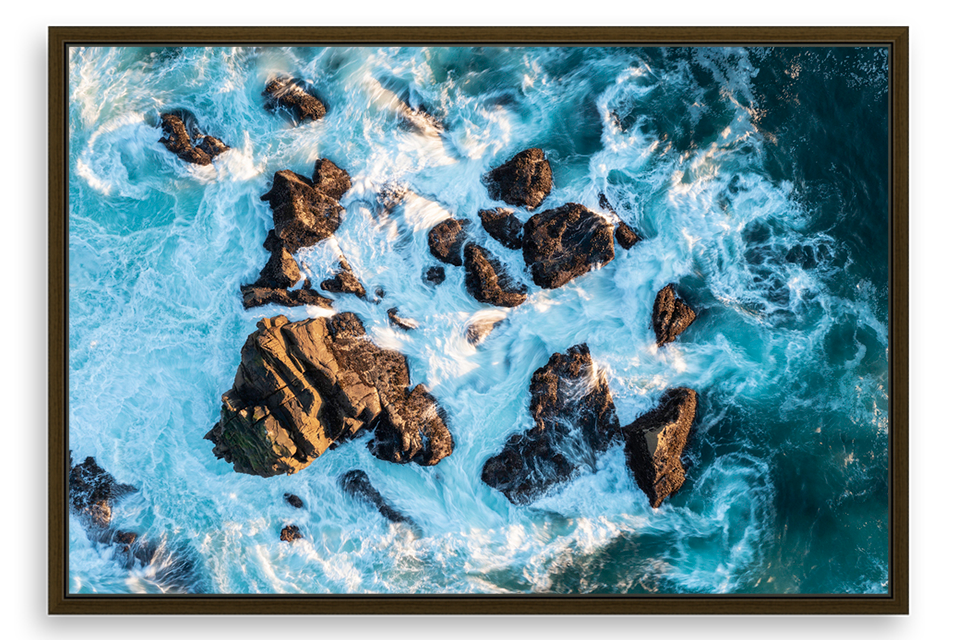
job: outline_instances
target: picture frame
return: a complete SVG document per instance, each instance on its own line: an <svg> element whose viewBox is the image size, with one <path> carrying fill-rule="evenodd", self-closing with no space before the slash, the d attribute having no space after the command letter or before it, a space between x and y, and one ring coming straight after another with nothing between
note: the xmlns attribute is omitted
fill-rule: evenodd
<svg viewBox="0 0 960 640"><path fill-rule="evenodd" d="M185 614L358 615L456 615L491 614L498 615L767 614L868 615L909 613L908 285L908 160L909 30L905 27L581 27L306 27L50 27L49 32L49 426L48 614L181 615ZM358 45L489 46L880 46L889 50L889 349L889 578L887 594L851 595L557 595L535 594L509 595L131 595L71 594L68 587L69 363L68 245L68 88L69 48L79 46L165 46L194 46L335 46Z"/></svg>

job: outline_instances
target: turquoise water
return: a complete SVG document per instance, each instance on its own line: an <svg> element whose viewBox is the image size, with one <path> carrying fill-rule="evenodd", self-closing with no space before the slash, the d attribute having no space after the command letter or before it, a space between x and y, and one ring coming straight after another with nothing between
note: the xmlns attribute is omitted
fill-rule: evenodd
<svg viewBox="0 0 960 640"><path fill-rule="evenodd" d="M689 49L601 48L167 49L73 49L70 59L70 446L75 460L91 455L118 480L140 488L116 507L115 523L160 547L152 563L127 567L70 517L70 590L85 593L149 593L180 590L223 593L874 593L888 587L887 54L880 48ZM329 452L297 475L266 479L239 474L213 456L204 435L218 418L221 394L231 387L243 342L260 317L282 313L294 320L331 313L314 307L242 309L239 286L253 281L268 257L261 244L272 224L270 208L260 198L278 169L309 174L317 157L328 157L353 176L343 223L335 236L296 255L314 283L332 275L342 254L368 290L385 289L384 305L337 295L334 310L356 312L377 344L406 354L413 383L425 383L447 413L456 452L433 468L375 460L361 438ZM480 468L511 434L530 428L528 380L551 355L583 341L607 375L622 424L654 406L664 388L687 385L700 393L700 408L686 455L687 483L659 509L651 509L616 446L530 506L515 506L480 480ZM601 191L645 240L603 267L550 292L533 285L520 257L482 234L477 211L494 207L480 178L490 169L531 146L543 147L553 167L555 188L540 210L576 201L598 211ZM465 292L462 270L448 267L442 286L424 284L420 275L431 265L426 232L446 216L473 219L477 239L531 289L525 304L507 311L480 304ZM207 167L188 166L158 143L160 112L191 110L202 129L233 147ZM261 92L272 73L287 72L313 81L329 109L324 120L295 126L289 115L264 111ZM672 281L700 316L679 340L657 351L649 319L655 292ZM363 469L388 501L418 524L418 532L343 494L335 479L353 468ZM377 216L375 194L392 182L408 185L413 195L390 217ZM411 128L402 119L401 101L426 108L443 122L442 134ZM477 348L466 342L465 329L475 318L501 313L507 320ZM421 324L417 331L401 332L385 316L392 305ZM297 524L305 538L292 545L278 540L281 527ZM282 498L289 491L303 498L306 508L295 511ZM170 566L185 568L188 580L170 580Z"/></svg>

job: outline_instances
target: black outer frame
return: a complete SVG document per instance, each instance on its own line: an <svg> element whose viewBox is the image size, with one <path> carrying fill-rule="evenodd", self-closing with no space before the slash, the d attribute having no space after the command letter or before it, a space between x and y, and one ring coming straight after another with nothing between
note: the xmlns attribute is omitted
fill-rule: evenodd
<svg viewBox="0 0 960 640"><path fill-rule="evenodd" d="M49 290L48 471L48 614L446 614L869 614L909 614L908 353L908 27L243 27L50 27L48 35L49 88L48 105ZM501 595L171 595L149 596L68 594L68 514L67 509L68 445L68 203L67 145L68 51L72 45L157 45L174 43L182 45L398 45L510 45L519 46L684 45L868 45L889 47L890 76L889 357L889 536L889 592L885 595L763 595L757 596L691 595L625 596Z"/></svg>

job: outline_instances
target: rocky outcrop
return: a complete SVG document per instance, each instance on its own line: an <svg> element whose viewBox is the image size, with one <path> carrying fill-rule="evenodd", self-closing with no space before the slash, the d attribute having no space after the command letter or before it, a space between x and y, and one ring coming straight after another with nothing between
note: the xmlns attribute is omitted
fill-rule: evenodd
<svg viewBox="0 0 960 640"><path fill-rule="evenodd" d="M300 269L292 255L276 236L274 231L270 230L262 246L270 252L270 257L262 270L258 279L254 284L258 287L277 289L287 289L297 283L301 277Z"/></svg>
<svg viewBox="0 0 960 640"><path fill-rule="evenodd" d="M553 354L547 364L536 371L531 380L530 412L535 424L528 432L511 436L501 453L487 460L482 470L481 478L485 483L502 492L513 503L522 504L530 501L555 484L571 477L578 467L577 457L589 458L597 452L605 450L620 433L619 423L605 375L595 369L587 345L581 344L560 353Z"/></svg>
<svg viewBox="0 0 960 640"><path fill-rule="evenodd" d="M315 189L310 179L288 170L275 172L271 189L260 198L269 202L273 212L275 234L282 244L292 253L303 247L310 246L330 236L339 228L344 210L337 200Z"/></svg>
<svg viewBox="0 0 960 640"><path fill-rule="evenodd" d="M433 465L452 451L452 439L435 401L420 385L411 392L407 364L403 354L379 348L369 340L359 319L349 312L292 323L283 316L262 319L244 345L233 387L223 395L220 420L205 437L214 443L214 454L232 464L236 471L265 477L298 472L337 442L341 442L367 427L376 427L374 453L387 460Z"/></svg>
<svg viewBox="0 0 960 640"><path fill-rule="evenodd" d="M669 284L659 291L655 300L652 315L652 325L656 336L657 346L660 347L676 339L696 318L696 313L677 296L674 284Z"/></svg>
<svg viewBox="0 0 960 640"><path fill-rule="evenodd" d="M97 529L105 529L110 525L114 506L117 499L136 491L135 487L117 482L112 475L99 466L93 457L87 457L83 462L72 467L69 474L69 493L70 507L87 526Z"/></svg>
<svg viewBox="0 0 960 640"><path fill-rule="evenodd" d="M627 463L633 473L638 485L648 497L653 508L659 507L665 499L678 491L686 478L681 459L697 410L697 393L687 387L667 390L656 409L640 416L632 423L622 428L626 438L626 450Z"/></svg>
<svg viewBox="0 0 960 640"><path fill-rule="evenodd" d="M543 150L538 148L532 148L520 152L507 162L489 172L485 178L490 197L517 206L524 206L532 210L539 206L552 190L552 170Z"/></svg>
<svg viewBox="0 0 960 640"><path fill-rule="evenodd" d="M352 182L348 173L326 158L323 158L316 161L312 179L313 185L316 190L334 199L339 201L342 197L352 186Z"/></svg>
<svg viewBox="0 0 960 640"><path fill-rule="evenodd" d="M478 245L471 243L464 248L464 266L466 270L465 285L467 292L480 302L503 307L514 307L523 303L526 298L526 287L516 285L506 273L502 265Z"/></svg>
<svg viewBox="0 0 960 640"><path fill-rule="evenodd" d="M294 115L298 123L308 120L318 120L325 116L326 109L321 100L306 89L305 84L301 79L285 76L280 76L268 82L262 95L267 98L266 107L270 109L280 107L289 109Z"/></svg>
<svg viewBox="0 0 960 640"><path fill-rule="evenodd" d="M301 498L295 494L289 493L285 493L284 498L286 502L295 508L299 509L303 508L304 504Z"/></svg>
<svg viewBox="0 0 960 640"><path fill-rule="evenodd" d="M602 217L579 204L568 203L563 206L534 215L524 224L523 249L524 260L529 267L534 281L538 286L550 289L560 287L574 278L586 273L595 266L603 266L614 258L613 226Z"/></svg>
<svg viewBox="0 0 960 640"><path fill-rule="evenodd" d="M367 447L378 458L389 462L402 463L414 462L422 466L433 466L453 452L453 441L446 424L445 416L433 396L428 393L423 384L416 386L404 400L385 405L376 423L374 438Z"/></svg>
<svg viewBox="0 0 960 640"><path fill-rule="evenodd" d="M615 235L618 244L625 249L628 250L643 239L625 222L621 220L616 226Z"/></svg>
<svg viewBox="0 0 960 640"><path fill-rule="evenodd" d="M368 503L376 508L382 516L391 522L414 525L412 520L395 509L385 500L377 489L372 485L367 474L361 470L350 470L339 478L339 483L344 492L359 501Z"/></svg>
<svg viewBox="0 0 960 640"><path fill-rule="evenodd" d="M280 537L281 541L292 543L296 540L304 538L299 529L296 525L286 525L281 531Z"/></svg>
<svg viewBox="0 0 960 640"><path fill-rule="evenodd" d="M242 303L245 309L253 308L270 304L276 304L287 307L294 307L308 305L319 306L325 308L332 308L332 300L321 295L315 290L310 287L309 281L306 281L302 288L294 290L281 289L259 286L255 284L241 286Z"/></svg>
<svg viewBox="0 0 960 640"><path fill-rule="evenodd" d="M417 329L420 325L415 320L403 317L399 315L399 308L395 307L388 309L387 315L391 323L406 331Z"/></svg>
<svg viewBox="0 0 960 640"><path fill-rule="evenodd" d="M362 299L366 296L366 290L356 277L347 261L341 258L339 262L340 268L333 278L321 282L320 288L326 291L336 293L352 294Z"/></svg>
<svg viewBox="0 0 960 640"><path fill-rule="evenodd" d="M166 137L159 140L167 149L186 162L199 165L210 165L213 158L230 148L221 141L211 136L201 135L200 145L194 146L192 136L181 114L171 113L161 114L161 128Z"/></svg>
<svg viewBox="0 0 960 640"><path fill-rule="evenodd" d="M511 210L500 208L493 210L481 210L479 214L483 228L496 240L506 247L514 250L521 249L522 242L523 225Z"/></svg>
<svg viewBox="0 0 960 640"><path fill-rule="evenodd" d="M425 270L423 277L424 282L429 283L434 285L438 285L444 281L446 277L446 275L443 267L439 266L433 266Z"/></svg>
<svg viewBox="0 0 960 640"><path fill-rule="evenodd" d="M448 264L459 266L463 266L462 247L466 239L465 227L469 224L469 220L460 220L449 218L435 225L428 233L428 241L430 252L439 260Z"/></svg>

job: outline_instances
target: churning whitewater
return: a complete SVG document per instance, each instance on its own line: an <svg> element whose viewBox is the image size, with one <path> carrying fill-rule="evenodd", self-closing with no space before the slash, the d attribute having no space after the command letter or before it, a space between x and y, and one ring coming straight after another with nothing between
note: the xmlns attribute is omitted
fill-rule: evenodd
<svg viewBox="0 0 960 640"><path fill-rule="evenodd" d="M70 592L87 593L878 593L888 586L887 50L880 48L145 48L71 49L69 96L69 444L71 453ZM360 324L380 376L397 375L395 351L405 363L409 389L376 387L383 404L401 408L371 425L343 418L357 432L306 460L300 440L289 471L265 477L235 467L239 437L209 437L223 421L226 393L239 386L248 338L280 317L317 328L336 352ZM617 421L611 443L596 447L561 415L563 472L535 459L542 486L521 498L491 485L488 462L541 423L531 412L532 380L576 345L587 345L589 361L568 404L576 412L608 390ZM676 388L695 391L695 415L682 451L682 485L660 502L641 489L629 427ZM554 263L532 264L528 247L541 219L571 202L596 236L617 230L572 278L546 285ZM381 432L416 412L444 423L451 449L413 438L434 453L398 465ZM523 202L491 182L491 172L530 148L543 151L551 187ZM267 197L283 182L338 221L321 234L282 217L298 206ZM667 342L651 319L666 289L697 316ZM497 273L502 290L478 283L477 273ZM437 227L456 257L439 260ZM502 239L489 230L506 219L498 208L513 212ZM322 158L348 178L324 164L325 193L313 171ZM289 103L269 93L274 81L296 99Z"/></svg>

